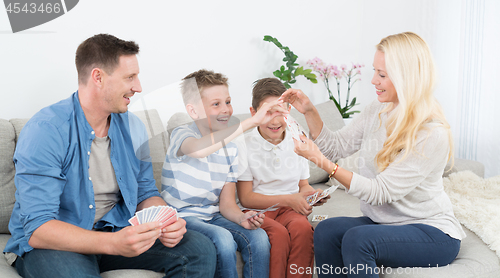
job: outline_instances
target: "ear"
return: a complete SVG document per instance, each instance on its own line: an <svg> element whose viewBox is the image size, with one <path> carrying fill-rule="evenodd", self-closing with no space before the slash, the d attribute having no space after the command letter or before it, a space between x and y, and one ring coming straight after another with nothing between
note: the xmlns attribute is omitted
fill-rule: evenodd
<svg viewBox="0 0 500 278"><path fill-rule="evenodd" d="M186 106L186 110L188 114L193 120L197 120L199 117L198 112L197 114L195 106L191 104L187 104Z"/></svg>
<svg viewBox="0 0 500 278"><path fill-rule="evenodd" d="M255 108L251 107L249 109L252 116L252 117L255 116L255 115L257 111L253 109Z"/></svg>
<svg viewBox="0 0 500 278"><path fill-rule="evenodd" d="M91 72L90 81L98 87L101 87L102 85L104 73L100 68L93 68Z"/></svg>

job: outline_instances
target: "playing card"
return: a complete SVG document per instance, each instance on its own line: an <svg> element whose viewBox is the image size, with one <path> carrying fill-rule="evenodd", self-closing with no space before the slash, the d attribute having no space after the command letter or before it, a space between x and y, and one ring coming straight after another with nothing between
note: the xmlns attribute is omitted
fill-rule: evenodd
<svg viewBox="0 0 500 278"><path fill-rule="evenodd" d="M307 200L308 204L312 206L313 205L322 199L326 197L335 191L338 187L338 185L336 186L332 186L329 188L325 190L320 194L319 195L317 191L315 194L310 195L306 197L306 202Z"/></svg>
<svg viewBox="0 0 500 278"><path fill-rule="evenodd" d="M310 195L306 197L306 200L309 205L313 205L314 204L317 197L319 193L320 192L315 192L315 193Z"/></svg>
<svg viewBox="0 0 500 278"><path fill-rule="evenodd" d="M272 209L278 205L280 203L277 203L273 205L263 210L262 210L255 214L249 217L248 217L240 222L240 223L244 221L252 218L256 216L259 216L264 213Z"/></svg>
<svg viewBox="0 0 500 278"><path fill-rule="evenodd" d="M328 215L314 215L312 219L313 222L318 222L324 220L328 218Z"/></svg>
<svg viewBox="0 0 500 278"><path fill-rule="evenodd" d="M300 139L299 135L303 135L307 137L307 135L304 129L291 115L285 115L284 117L285 123L286 121L287 126L291 133L293 138L299 141L300 141L304 142Z"/></svg>
<svg viewBox="0 0 500 278"><path fill-rule="evenodd" d="M136 215L135 215L127 221L133 226L139 225L139 223Z"/></svg>

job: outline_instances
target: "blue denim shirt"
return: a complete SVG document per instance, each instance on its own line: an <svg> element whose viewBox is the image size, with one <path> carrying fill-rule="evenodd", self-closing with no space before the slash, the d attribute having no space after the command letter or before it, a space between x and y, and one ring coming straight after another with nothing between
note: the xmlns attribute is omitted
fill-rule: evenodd
<svg viewBox="0 0 500 278"><path fill-rule="evenodd" d="M112 114L108 133L111 149L110 156L120 191L120 197L118 203L94 225L95 205L93 186L89 176L89 158L91 147L95 134L85 117L78 98L77 91L71 97L43 109L30 119L21 131L14 156L14 161L16 168L15 182L17 190L15 194L16 201L8 227L12 235L3 252L12 252L19 256L33 249L28 243L33 232L44 223L54 219L66 222L88 230L105 228L115 231L129 225L128 219L134 215L137 204L153 196L160 196L154 181L146 130L142 122L133 113Z"/></svg>

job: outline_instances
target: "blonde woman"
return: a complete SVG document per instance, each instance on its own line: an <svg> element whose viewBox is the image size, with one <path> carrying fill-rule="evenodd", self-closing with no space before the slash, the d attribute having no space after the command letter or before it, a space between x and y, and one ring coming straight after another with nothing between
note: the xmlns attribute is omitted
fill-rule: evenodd
<svg viewBox="0 0 500 278"><path fill-rule="evenodd" d="M319 277L376 277L388 268L443 266L451 263L459 252L461 240L465 235L453 213L451 202L443 189L442 176L447 161L452 158L453 146L450 128L437 101L434 97L435 71L432 57L429 48L423 39L414 33L408 32L386 37L378 44L373 63L374 71L372 83L375 87L378 101L373 102L348 126L334 133L325 127L316 109L304 93L292 88L283 94L282 99L290 103L299 111L305 115L313 141L303 137L304 143L296 141L296 152L315 163L345 186L347 193L359 198L363 217L354 218L346 217L331 218L320 222L315 231L314 239L316 266L320 267ZM332 161L350 155L359 150L359 174L345 170Z"/></svg>

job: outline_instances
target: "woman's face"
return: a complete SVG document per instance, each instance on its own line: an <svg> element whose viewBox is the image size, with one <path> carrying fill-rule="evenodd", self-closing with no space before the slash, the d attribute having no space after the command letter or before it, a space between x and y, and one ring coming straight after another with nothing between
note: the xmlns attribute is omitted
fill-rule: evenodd
<svg viewBox="0 0 500 278"><path fill-rule="evenodd" d="M385 65L385 54L382 52L377 50L375 54L373 65L374 69L374 75L371 82L375 87L379 102L392 102L395 106L399 103L397 93L395 88L392 82L388 76Z"/></svg>

